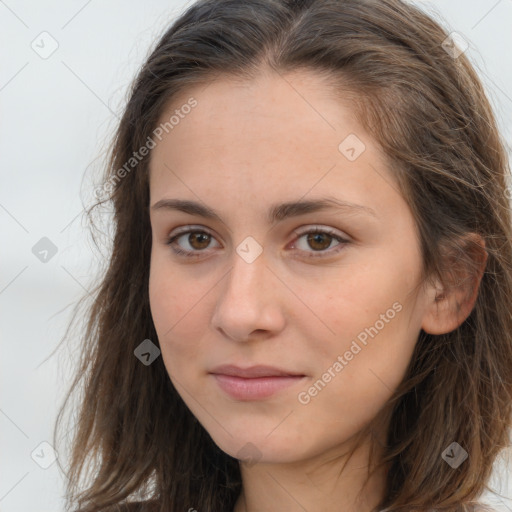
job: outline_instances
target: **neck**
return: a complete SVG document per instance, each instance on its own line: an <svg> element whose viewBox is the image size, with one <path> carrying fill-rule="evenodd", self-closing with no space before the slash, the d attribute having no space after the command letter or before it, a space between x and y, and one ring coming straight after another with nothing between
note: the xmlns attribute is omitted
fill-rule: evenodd
<svg viewBox="0 0 512 512"><path fill-rule="evenodd" d="M373 512L384 496L386 485L386 468L381 468L373 473L368 480L368 459L370 447L369 442L365 442L350 455L350 443L346 444L314 458L288 463L259 463L252 466L241 463L242 491L235 505L233 512L275 512L283 510L290 512L299 512L321 510L325 512ZM381 454L381 445L376 443L377 459Z"/></svg>

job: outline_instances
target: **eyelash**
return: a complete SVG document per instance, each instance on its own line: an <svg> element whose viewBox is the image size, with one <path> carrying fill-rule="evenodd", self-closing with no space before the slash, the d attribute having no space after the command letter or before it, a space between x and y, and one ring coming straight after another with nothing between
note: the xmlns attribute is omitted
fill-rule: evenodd
<svg viewBox="0 0 512 512"><path fill-rule="evenodd" d="M313 258L323 257L327 253L330 255L335 254L342 250L344 245L350 244L350 241L339 236L334 230L327 228L319 228L315 227L315 228L302 232L294 232L299 238L309 234L325 234L331 237L340 243L336 247L340 247L335 250L330 249L315 251L308 257ZM171 247L175 254L189 258L201 257L206 250L199 250L189 251L181 249L177 247L175 241L182 236L194 233L206 234L213 237L213 234L206 230L202 229L188 229L188 230L180 232L168 238L165 243Z"/></svg>

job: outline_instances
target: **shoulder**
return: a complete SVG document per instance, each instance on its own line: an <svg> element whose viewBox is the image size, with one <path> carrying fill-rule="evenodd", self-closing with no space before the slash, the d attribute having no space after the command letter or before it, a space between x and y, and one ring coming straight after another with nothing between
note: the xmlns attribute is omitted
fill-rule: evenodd
<svg viewBox="0 0 512 512"><path fill-rule="evenodd" d="M470 506L470 512L497 512L497 510L489 505L484 503L475 503Z"/></svg>
<svg viewBox="0 0 512 512"><path fill-rule="evenodd" d="M497 509L492 507L492 506L485 503L467 503L462 505L464 512L501 512ZM432 509L428 512L439 512L439 509ZM460 507L456 510L461 510ZM385 510L380 512L386 512Z"/></svg>
<svg viewBox="0 0 512 512"><path fill-rule="evenodd" d="M144 502L133 502L115 505L105 508L98 509L93 512L159 512L158 502L154 501L146 501ZM78 510L74 512L79 512Z"/></svg>
<svg viewBox="0 0 512 512"><path fill-rule="evenodd" d="M133 508L127 508L121 512L158 512L159 510L158 502L154 501L139 502L127 504L127 506Z"/></svg>
<svg viewBox="0 0 512 512"><path fill-rule="evenodd" d="M157 503L153 501L150 502L135 502L124 504L118 506L119 510L111 511L114 512L157 512Z"/></svg>

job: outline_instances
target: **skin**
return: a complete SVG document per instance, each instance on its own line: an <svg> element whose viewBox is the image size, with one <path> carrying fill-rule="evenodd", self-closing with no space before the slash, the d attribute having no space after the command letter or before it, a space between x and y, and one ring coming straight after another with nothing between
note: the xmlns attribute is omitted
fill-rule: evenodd
<svg viewBox="0 0 512 512"><path fill-rule="evenodd" d="M351 112L316 75L302 71L281 76L265 72L249 84L225 79L187 90L187 94L174 98L160 119L164 122L193 95L199 104L155 146L150 155L150 205L167 198L195 200L218 212L222 222L174 210L150 209L153 242L149 288L151 309L168 375L189 408L222 450L234 457L250 442L254 463L242 463L243 490L234 508L235 512L276 511L323 511L370 512L385 492L385 470L375 473L360 499L356 496L365 478L369 443L365 442L347 462L347 453L357 433L375 419L405 374L421 328L434 334L454 330L470 312L470 302L455 314L453 305L461 298L446 292L441 302L434 299L441 289L439 283L426 284L421 277L421 256L415 222L378 147ZM209 371L219 364L261 365L276 365L305 375L304 380L264 400L235 400L222 391ZM292 217L270 224L266 213L275 203L328 196L371 208L375 215L333 208ZM305 405L298 400L350 347L359 334L377 322L396 302L402 307L361 349L330 381ZM201 254L196 259L178 255L166 243L169 236L185 226L212 234L204 242L182 235L174 245ZM357 159L351 162L337 147L352 132L367 146ZM250 235L264 250L252 263L245 261L235 250ZM307 230L316 227L333 229L347 244L328 236L308 243ZM375 434L384 441L387 423L384 419Z"/></svg>

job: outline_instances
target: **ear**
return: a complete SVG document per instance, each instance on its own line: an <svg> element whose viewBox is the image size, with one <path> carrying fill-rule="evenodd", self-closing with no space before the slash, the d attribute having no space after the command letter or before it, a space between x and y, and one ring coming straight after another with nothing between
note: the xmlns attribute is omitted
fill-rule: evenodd
<svg viewBox="0 0 512 512"><path fill-rule="evenodd" d="M474 307L478 293L479 286L485 269L488 255L485 246L485 242L480 235L471 232L462 239L458 250L451 249L446 252L443 268L447 269L444 286L438 279L429 289L427 294L428 300L421 327L427 333L436 335L443 334L453 331L463 323L470 314Z"/></svg>

